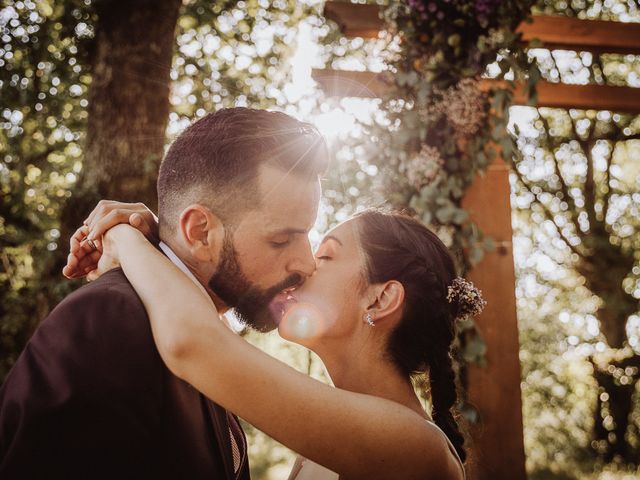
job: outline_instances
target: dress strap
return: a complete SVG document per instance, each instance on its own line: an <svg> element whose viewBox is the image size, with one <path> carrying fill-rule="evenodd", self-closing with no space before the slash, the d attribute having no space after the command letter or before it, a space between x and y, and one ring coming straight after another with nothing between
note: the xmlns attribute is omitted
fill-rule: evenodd
<svg viewBox="0 0 640 480"><path fill-rule="evenodd" d="M295 480L299 473L302 467L304 459L301 455L297 455L295 461L295 462L289 475L288 480Z"/></svg>
<svg viewBox="0 0 640 480"><path fill-rule="evenodd" d="M454 455L458 462L463 474L463 479L466 480L466 473L463 461L461 459L455 447L449 438L443 430L433 421L428 419L427 422L432 425L442 434L446 441L451 451Z"/></svg>

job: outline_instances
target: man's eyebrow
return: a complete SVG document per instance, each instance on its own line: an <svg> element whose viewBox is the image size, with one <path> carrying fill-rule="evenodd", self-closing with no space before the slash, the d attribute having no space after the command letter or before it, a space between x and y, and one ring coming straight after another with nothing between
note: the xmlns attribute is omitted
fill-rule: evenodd
<svg viewBox="0 0 640 480"><path fill-rule="evenodd" d="M321 244L323 244L328 240L333 240L337 242L340 246L343 246L342 242L336 237L332 235L326 235L321 242Z"/></svg>
<svg viewBox="0 0 640 480"><path fill-rule="evenodd" d="M302 234L307 235L308 231L303 229L291 228L285 228L273 232L270 234L275 235L287 235Z"/></svg>

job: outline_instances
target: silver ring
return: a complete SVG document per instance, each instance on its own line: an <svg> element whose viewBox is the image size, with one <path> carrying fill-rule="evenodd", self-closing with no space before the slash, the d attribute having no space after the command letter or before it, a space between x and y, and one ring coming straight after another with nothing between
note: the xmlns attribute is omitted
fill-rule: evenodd
<svg viewBox="0 0 640 480"><path fill-rule="evenodd" d="M84 240L91 248L94 251L98 250L97 246L96 246L94 241L92 239L86 238Z"/></svg>

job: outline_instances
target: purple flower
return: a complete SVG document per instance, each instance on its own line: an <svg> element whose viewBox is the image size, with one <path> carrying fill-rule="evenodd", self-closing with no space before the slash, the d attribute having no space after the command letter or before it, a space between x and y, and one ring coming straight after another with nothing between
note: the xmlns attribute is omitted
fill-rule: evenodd
<svg viewBox="0 0 640 480"><path fill-rule="evenodd" d="M500 0L476 0L475 5L475 10L478 20L482 21L486 21L490 15L494 12L495 8L500 4Z"/></svg>

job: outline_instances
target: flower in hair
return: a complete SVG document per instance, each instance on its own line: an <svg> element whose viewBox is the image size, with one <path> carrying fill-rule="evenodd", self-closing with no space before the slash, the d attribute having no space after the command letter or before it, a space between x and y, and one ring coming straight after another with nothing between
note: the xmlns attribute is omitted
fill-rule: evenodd
<svg viewBox="0 0 640 480"><path fill-rule="evenodd" d="M483 310L487 303L482 296L482 292L470 282L461 277L457 277L448 288L447 299L449 303L457 305L458 312L457 319L462 319L471 316L479 315Z"/></svg>

